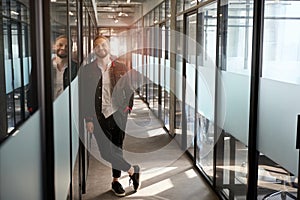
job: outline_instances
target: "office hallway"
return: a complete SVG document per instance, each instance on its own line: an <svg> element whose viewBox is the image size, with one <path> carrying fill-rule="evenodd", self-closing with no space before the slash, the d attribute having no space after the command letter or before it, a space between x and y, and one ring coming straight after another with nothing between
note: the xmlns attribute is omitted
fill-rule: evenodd
<svg viewBox="0 0 300 200"><path fill-rule="evenodd" d="M187 199L191 200L195 199L208 200L217 200L218 198L193 167L191 162L187 155L180 150L177 142L166 134L160 123L143 102L139 99L135 97L135 103L133 111L130 116L127 124L127 133L124 146L124 156L131 164L139 164L142 172L141 177L141 188L135 193L133 193L132 185L129 187L129 179L127 173L122 173L120 181L126 192L125 199L144 200L151 200L155 199L166 200L180 200ZM86 194L83 194L83 200L94 200L98 199L105 200L118 199L121 197L116 197L111 190L111 169L104 161L100 159L95 141L92 138L91 147L91 153L89 161L89 167L87 181Z"/></svg>

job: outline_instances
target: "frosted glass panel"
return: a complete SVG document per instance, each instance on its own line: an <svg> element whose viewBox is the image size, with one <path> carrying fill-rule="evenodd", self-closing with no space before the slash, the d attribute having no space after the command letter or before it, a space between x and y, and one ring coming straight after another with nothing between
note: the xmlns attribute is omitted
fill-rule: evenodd
<svg viewBox="0 0 300 200"><path fill-rule="evenodd" d="M300 86L266 79L261 79L259 105L259 118L258 141L258 150L263 153L288 170L296 175L298 174L298 152L296 149L296 118L300 111L300 106L299 102L300 98Z"/></svg>
<svg viewBox="0 0 300 200"><path fill-rule="evenodd" d="M250 97L249 90L249 85L250 81L248 76L229 72L221 71L219 75L219 79L218 92L219 90L218 99L218 107L219 113L218 122L218 126L222 128L236 138L245 144L248 144L248 130L249 126L248 122L249 110L249 101Z"/></svg>
<svg viewBox="0 0 300 200"><path fill-rule="evenodd" d="M11 60L5 60L5 75L6 81L5 79L6 83L6 93L8 93L12 92L13 88L12 87L12 71L11 64L12 64Z"/></svg>
<svg viewBox="0 0 300 200"><path fill-rule="evenodd" d="M13 59L13 63L14 77L14 87L15 89L21 87L21 69L20 60L19 58L15 59L17 58Z"/></svg>
<svg viewBox="0 0 300 200"><path fill-rule="evenodd" d="M0 193L0 199L7 200L19 199L26 200L38 200L42 199L42 175L41 168L42 170L41 161L41 148L40 144L41 140L40 127L40 113L38 110L34 115L27 120L20 128L18 134L12 136L0 146Z"/></svg>
<svg viewBox="0 0 300 200"><path fill-rule="evenodd" d="M160 85L163 89L165 85L165 67L164 58L161 58L160 71Z"/></svg>
<svg viewBox="0 0 300 200"><path fill-rule="evenodd" d="M148 76L149 80L153 82L153 81L154 73L153 75L154 68L153 70L154 66L153 68L154 58L151 56L149 56L149 62L148 67L149 71L147 72L149 72Z"/></svg>
<svg viewBox="0 0 300 200"><path fill-rule="evenodd" d="M170 61L168 58L166 61L165 77L165 83L166 91L168 91L169 93L170 89L170 69L171 71L170 65Z"/></svg>
<svg viewBox="0 0 300 200"><path fill-rule="evenodd" d="M24 79L24 85L27 85L29 82L29 59L31 58L27 57L25 58L23 58L23 65Z"/></svg>
<svg viewBox="0 0 300 200"><path fill-rule="evenodd" d="M181 56L180 58L177 54L176 59L176 72L175 70L176 77L175 81L176 83L176 87L175 91L176 97L178 100L182 101L182 86L183 70L182 65L183 65L181 61L178 61L179 59L181 60ZM172 70L173 72L173 69Z"/></svg>
<svg viewBox="0 0 300 200"><path fill-rule="evenodd" d="M138 54L138 65L137 65L139 70L137 71L142 72L141 70L142 68L142 63L143 65L142 61L143 57L142 59L142 54Z"/></svg>
<svg viewBox="0 0 300 200"><path fill-rule="evenodd" d="M132 54L132 68L136 70L137 70L137 54L133 53Z"/></svg>
<svg viewBox="0 0 300 200"><path fill-rule="evenodd" d="M53 105L54 123L54 141L55 163L55 191L56 199L66 199L69 190L70 178L70 137L69 132L70 134L69 123L69 98L68 100L69 94L68 89L66 89L55 101Z"/></svg>
<svg viewBox="0 0 300 200"><path fill-rule="evenodd" d="M264 52L262 74L263 78L269 78L275 80L298 84L300 84L300 50L299 52L300 44L300 40L299 36L300 28L300 20L299 16L300 2L298 1L275 1L275 0L265 5L264 34Z"/></svg>
<svg viewBox="0 0 300 200"><path fill-rule="evenodd" d="M198 67L198 84L197 88L198 92L197 96L198 108L197 108L199 113L204 116L208 119L212 121L214 121L214 112L215 86L215 68Z"/></svg>
<svg viewBox="0 0 300 200"><path fill-rule="evenodd" d="M196 72L194 64L191 64L187 63L186 66L186 97L186 101L185 103L190 106L194 109L195 109L195 75Z"/></svg>
<svg viewBox="0 0 300 200"><path fill-rule="evenodd" d="M154 61L155 63L153 67L154 69L154 83L159 84L159 68L160 70L159 60L156 56L154 59Z"/></svg>

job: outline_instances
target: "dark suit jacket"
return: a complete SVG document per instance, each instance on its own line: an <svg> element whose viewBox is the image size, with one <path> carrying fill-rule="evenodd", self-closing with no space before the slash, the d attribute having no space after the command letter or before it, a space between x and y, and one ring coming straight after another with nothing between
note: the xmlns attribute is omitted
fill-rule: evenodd
<svg viewBox="0 0 300 200"><path fill-rule="evenodd" d="M80 111L83 118L87 121L91 121L96 122L98 114L99 116L102 112L102 75L101 71L97 65L96 61L93 62L84 66L80 69L79 76L79 82L80 92L79 90L80 98ZM128 70L124 64L113 60L112 65L109 69L110 75L110 79L113 89L113 94L112 98L113 103L117 106L118 110L122 112L127 106L131 108L133 107L133 92L130 86L129 78L125 75ZM121 96L118 95L121 94Z"/></svg>
<svg viewBox="0 0 300 200"><path fill-rule="evenodd" d="M37 78L36 69L32 67L32 71L30 76L28 88L26 92L27 94L27 107L29 112L31 113L35 112L38 108L39 107L38 102L38 96L37 91L38 87L37 86ZM69 84L69 73L70 67L67 67L64 72L63 77L64 90ZM72 61L71 64L71 82L77 75L77 63L76 63Z"/></svg>

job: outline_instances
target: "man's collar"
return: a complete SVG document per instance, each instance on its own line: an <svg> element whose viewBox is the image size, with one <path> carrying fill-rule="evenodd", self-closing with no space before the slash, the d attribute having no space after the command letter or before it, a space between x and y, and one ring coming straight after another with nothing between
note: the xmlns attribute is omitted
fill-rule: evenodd
<svg viewBox="0 0 300 200"><path fill-rule="evenodd" d="M56 60L55 56L52 60L53 65L53 67L54 65L57 70L58 62ZM64 63L63 68L59 71L63 71L68 67L67 63Z"/></svg>

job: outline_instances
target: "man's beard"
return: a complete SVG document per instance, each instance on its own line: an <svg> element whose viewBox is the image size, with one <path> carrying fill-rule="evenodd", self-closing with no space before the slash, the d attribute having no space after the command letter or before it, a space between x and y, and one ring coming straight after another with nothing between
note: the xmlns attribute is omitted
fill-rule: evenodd
<svg viewBox="0 0 300 200"><path fill-rule="evenodd" d="M63 59L68 57L69 56L65 53L62 54L62 52L61 54L59 49L56 53L56 54L58 57ZM64 52L65 52L65 51L64 50Z"/></svg>
<svg viewBox="0 0 300 200"><path fill-rule="evenodd" d="M57 54L58 57L63 58L61 59L67 58L67 54Z"/></svg>
<svg viewBox="0 0 300 200"><path fill-rule="evenodd" d="M108 51L107 50L103 50L99 53L100 52L96 52L96 55L100 58L104 58L108 55Z"/></svg>

